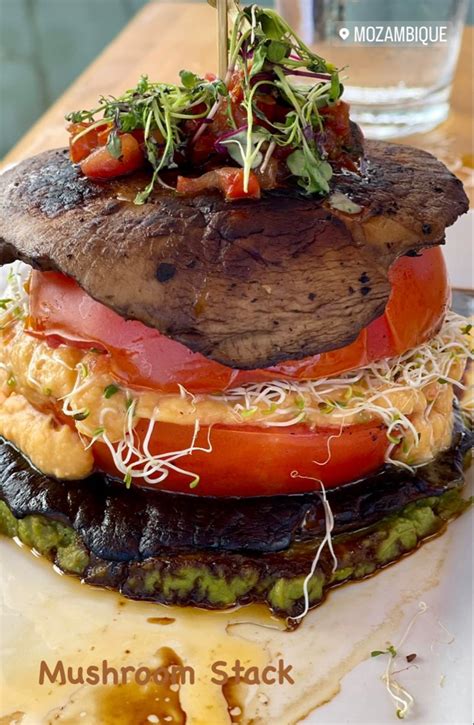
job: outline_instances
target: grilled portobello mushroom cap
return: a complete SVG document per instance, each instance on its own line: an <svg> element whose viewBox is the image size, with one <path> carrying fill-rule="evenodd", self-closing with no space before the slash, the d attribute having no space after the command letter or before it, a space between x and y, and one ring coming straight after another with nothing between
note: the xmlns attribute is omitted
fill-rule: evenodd
<svg viewBox="0 0 474 725"><path fill-rule="evenodd" d="M42 270L58 270L74 278L91 296L126 318L136 319L216 361L243 369L266 367L283 360L298 359L350 344L364 327L383 312L390 293L388 270L397 257L444 241L444 229L469 207L461 182L430 154L404 146L366 141L363 175L337 174L332 179L332 193L339 191L362 208L353 215L331 205L331 198L303 197L285 190L265 195L262 199L227 204L217 192L184 197L165 189L156 190L146 205L136 206L132 199L150 180L144 172L100 184L88 180L71 164L67 150L48 151L25 161L0 176L0 264L19 258Z"/></svg>

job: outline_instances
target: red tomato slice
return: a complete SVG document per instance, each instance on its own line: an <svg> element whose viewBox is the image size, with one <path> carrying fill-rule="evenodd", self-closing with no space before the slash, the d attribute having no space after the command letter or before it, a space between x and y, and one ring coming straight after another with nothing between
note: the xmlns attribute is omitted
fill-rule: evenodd
<svg viewBox="0 0 474 725"><path fill-rule="evenodd" d="M259 181L255 174L251 171L249 176L248 191L244 190L244 170L231 167L224 167L207 172L201 176L193 178L178 176L177 183L177 189L178 193L193 195L211 189L218 188L224 195L226 200L232 200L248 198L260 198L261 192Z"/></svg>
<svg viewBox="0 0 474 725"><path fill-rule="evenodd" d="M243 169L238 169L237 173L229 174L223 183L225 196L226 199L231 200L246 198L260 198L261 194L260 184L256 176L252 171L249 175L248 188L245 192L244 183L244 173Z"/></svg>
<svg viewBox="0 0 474 725"><path fill-rule="evenodd" d="M72 123L68 128L69 133L71 134L69 142L70 148L70 158L73 163L77 163L83 161L96 148L100 145L99 136L103 129L107 129L107 125L98 126L86 131L90 127L90 123Z"/></svg>
<svg viewBox="0 0 474 725"><path fill-rule="evenodd" d="M32 272L29 328L34 335L47 338L53 345L62 341L82 347L99 347L110 352L111 373L130 386L151 388L167 392L179 392L178 384L193 392L210 393L246 383L277 379L313 379L347 371L381 358L395 356L430 339L442 323L449 300L449 289L442 251L436 247L425 251L418 257L402 257L391 267L390 276L392 292L384 314L364 329L353 343L343 348L297 361L289 361L269 368L245 371L230 368L208 359L139 322L127 321L111 310L91 298L72 279L55 272Z"/></svg>
<svg viewBox="0 0 474 725"><path fill-rule="evenodd" d="M325 129L330 128L340 137L344 137L348 132L350 128L349 104L341 100L331 106L326 106L320 109L320 113L324 116Z"/></svg>
<svg viewBox="0 0 474 725"><path fill-rule="evenodd" d="M81 163L81 170L85 176L92 179L99 180L104 180L131 173L141 167L145 160L143 152L138 141L131 134L125 133L120 135L121 149L121 155L118 159L114 157L105 146L101 146L92 151Z"/></svg>
<svg viewBox="0 0 474 725"><path fill-rule="evenodd" d="M386 436L386 429L382 424L373 423L342 428L321 428L313 431L301 424L286 428L277 427L263 428L244 426L214 426L210 431L204 427L199 433L196 444L206 449L209 439L213 450L209 453L196 451L191 455L175 460L173 464L192 473L189 477L172 470L164 481L154 486L139 479L133 479L133 485L157 489L212 496L253 496L282 494L321 490L320 480L327 489L364 477L384 466L384 457L389 443ZM193 434L193 427L159 423L155 427L150 446L153 455L189 448ZM114 475L119 475L107 446L103 443L97 443L94 448L97 467ZM136 428L137 435L142 441L148 427L142 420ZM190 490L194 474L201 476L198 485Z"/></svg>

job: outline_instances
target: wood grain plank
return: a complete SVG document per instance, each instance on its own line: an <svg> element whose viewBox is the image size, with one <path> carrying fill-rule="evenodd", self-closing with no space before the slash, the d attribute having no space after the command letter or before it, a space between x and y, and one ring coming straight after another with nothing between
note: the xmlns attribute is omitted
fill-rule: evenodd
<svg viewBox="0 0 474 725"><path fill-rule="evenodd" d="M118 94L127 88L135 85L141 74L148 74L151 78L166 81L175 81L179 70L185 67L199 73L216 70L217 63L215 10L205 4L164 2L147 4L130 23L32 127L3 160L2 165L9 164L47 149L67 145L64 116L68 111L94 106L99 96L105 94Z"/></svg>

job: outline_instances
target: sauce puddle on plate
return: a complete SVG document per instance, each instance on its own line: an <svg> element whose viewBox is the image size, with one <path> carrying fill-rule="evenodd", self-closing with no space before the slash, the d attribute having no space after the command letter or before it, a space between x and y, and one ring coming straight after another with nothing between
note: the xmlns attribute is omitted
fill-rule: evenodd
<svg viewBox="0 0 474 725"><path fill-rule="evenodd" d="M185 725L187 717L180 704L180 686L175 680L173 668L181 668L183 663L171 648L162 648L156 655L159 662L160 671L169 673L169 677L163 676L161 682L150 681L143 684L132 682L126 684L102 685L92 691L83 688L73 695L67 703L49 716L47 725L59 722L65 725L74 725L87 719L99 723L107 723L120 725L124 723L134 723L134 725L150 725L150 723L171 723L175 725Z"/></svg>
<svg viewBox="0 0 474 725"><path fill-rule="evenodd" d="M371 579L332 591L325 605L311 612L301 626L291 633L263 607L249 606L225 612L211 612L188 608L183 609L127 600L115 593L86 586L69 577L58 575L46 561L41 561L9 540L0 540L0 549L5 571L0 583L2 591L2 714L11 713L0 724L18 721L22 725L47 725L61 723L92 725L138 725L142 723L187 723L191 725L265 725L272 723L287 725L301 721L309 712L332 699L340 689L343 677L386 641L395 641L402 626L425 593L437 584L455 524L442 537L425 545L417 553ZM277 668L280 659L289 670L294 684L239 683L233 668L237 660L244 673L250 666L261 673L269 664ZM93 684L86 681L87 667L96 667L100 672L104 660L108 668L130 668L134 674L127 683L114 683L113 678ZM137 683L134 678L141 669L170 669L183 666L187 675L179 681ZM69 667L74 681L38 683L42 661L52 672L59 661L66 675ZM227 675L227 681L214 682L216 662ZM374 680L374 688L384 686ZM77 675L82 667L83 681Z"/></svg>

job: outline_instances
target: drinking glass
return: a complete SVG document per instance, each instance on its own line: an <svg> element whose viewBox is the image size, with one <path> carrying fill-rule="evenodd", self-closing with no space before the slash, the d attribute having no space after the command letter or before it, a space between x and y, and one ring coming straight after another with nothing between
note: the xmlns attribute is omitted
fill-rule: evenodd
<svg viewBox="0 0 474 725"><path fill-rule="evenodd" d="M366 135L371 138L392 138L429 130L446 119L449 111L449 99L452 81L458 57L463 27L467 11L467 0L276 0L276 8L311 48L341 69L345 87L344 97L351 105L351 117L361 125Z"/></svg>

